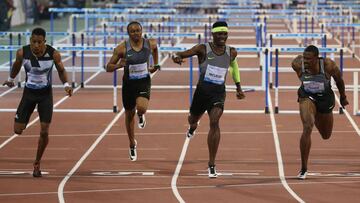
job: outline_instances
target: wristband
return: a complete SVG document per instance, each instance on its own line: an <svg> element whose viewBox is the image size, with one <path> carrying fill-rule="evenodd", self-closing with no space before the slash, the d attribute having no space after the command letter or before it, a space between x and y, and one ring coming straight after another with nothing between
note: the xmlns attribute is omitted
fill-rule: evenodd
<svg viewBox="0 0 360 203"><path fill-rule="evenodd" d="M10 82L14 82L15 79L10 77L9 76L7 81Z"/></svg>
<svg viewBox="0 0 360 203"><path fill-rule="evenodd" d="M66 82L62 85L66 88L67 87L70 87L69 83L67 82Z"/></svg>

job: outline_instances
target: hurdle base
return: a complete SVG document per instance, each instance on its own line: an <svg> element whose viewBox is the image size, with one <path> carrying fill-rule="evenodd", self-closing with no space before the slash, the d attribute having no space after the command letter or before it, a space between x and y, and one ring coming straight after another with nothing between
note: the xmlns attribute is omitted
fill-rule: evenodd
<svg viewBox="0 0 360 203"><path fill-rule="evenodd" d="M342 107L340 107L339 110L339 114L344 114L344 111Z"/></svg>
<svg viewBox="0 0 360 203"><path fill-rule="evenodd" d="M17 85L18 88L21 88L21 82L18 82Z"/></svg>
<svg viewBox="0 0 360 203"><path fill-rule="evenodd" d="M72 82L72 88L75 88L76 87L76 83L74 82Z"/></svg>
<svg viewBox="0 0 360 203"><path fill-rule="evenodd" d="M265 114L269 114L270 113L269 108L270 107L265 107Z"/></svg>
<svg viewBox="0 0 360 203"><path fill-rule="evenodd" d="M117 107L118 106L113 106L113 113L117 113L118 112Z"/></svg>
<svg viewBox="0 0 360 203"><path fill-rule="evenodd" d="M271 83L269 83L269 88L272 89L273 88L273 84Z"/></svg>
<svg viewBox="0 0 360 203"><path fill-rule="evenodd" d="M81 82L81 88L84 88L84 84L85 83Z"/></svg>
<svg viewBox="0 0 360 203"><path fill-rule="evenodd" d="M274 111L277 115L279 112L279 107L275 107Z"/></svg>

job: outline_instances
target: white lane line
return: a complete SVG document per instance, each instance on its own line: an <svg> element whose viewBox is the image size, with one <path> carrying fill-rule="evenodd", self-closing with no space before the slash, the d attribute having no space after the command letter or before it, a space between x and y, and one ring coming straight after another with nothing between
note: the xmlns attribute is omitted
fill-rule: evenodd
<svg viewBox="0 0 360 203"><path fill-rule="evenodd" d="M7 90L1 94L0 93L0 97L2 97L7 94L13 91L18 88L16 85L15 86Z"/></svg>
<svg viewBox="0 0 360 203"><path fill-rule="evenodd" d="M85 160L100 142L107 134L115 123L116 123L121 116L125 112L124 108L123 108L120 113L117 114L107 127L103 132L95 141L85 153L79 160L75 165L64 178L61 182L58 187L58 198L60 203L64 203L65 202L64 197L64 187L69 178L70 178Z"/></svg>
<svg viewBox="0 0 360 203"><path fill-rule="evenodd" d="M54 134L50 135L53 137L90 137L97 136L100 134L98 133L81 133L77 134ZM221 134L226 134L239 136L239 134L243 134L247 135L250 134L269 134L273 132L267 131L246 131L238 132L222 131ZM140 132L136 134L143 136L158 135L180 135L185 133L183 132L171 132L167 133L161 132L154 132L142 133ZM297 134L302 133L302 131L278 131L278 133ZM340 150L346 150L353 151L351 150L358 151L354 149L336 148L332 147L325 150L333 150L331 149ZM20 138L29 138L38 137L38 134L30 135L32 134L27 134L27 135ZM110 133L107 135L114 136L123 135L127 135L127 133ZM352 133L355 131L338 131L334 130L333 133ZM197 132L197 134L208 134L208 132L203 131L205 132ZM0 138L3 137L9 137L7 136L0 136ZM321 149L313 148L316 150L320 150ZM313 132L316 133L318 132Z"/></svg>
<svg viewBox="0 0 360 203"><path fill-rule="evenodd" d="M171 186L171 188L175 196L180 203L185 203L185 202L181 196L178 191L178 189L177 185L176 185L179 174L181 170L182 165L185 158L186 153L190 140L191 139L185 138L185 142L184 142L180 157L179 158L176 168L176 169L172 177Z"/></svg>
<svg viewBox="0 0 360 203"><path fill-rule="evenodd" d="M18 134L14 134L2 143L1 142L0 149L1 149L14 139L19 136ZM64 101L68 98L70 98L67 96L65 96L61 99L56 103L55 103L53 107L55 108L61 104ZM26 129L33 125L35 123L39 120L39 116L36 117L36 118L29 123L26 127ZM98 72L94 74L88 79L84 82L85 84L87 83L95 77L101 72L99 70ZM73 90L73 93L77 92L81 87L79 86Z"/></svg>
<svg viewBox="0 0 360 203"><path fill-rule="evenodd" d="M67 191L64 193L68 194L91 193L98 192L96 193L104 192L108 193L109 192L119 192L136 191L140 191L163 190L168 190L171 188L169 187L148 187L146 188L132 188L116 189L118 188L111 189L85 190L81 190ZM330 184L353 184L360 183L360 180L350 180L348 181L336 181L314 182L305 181L289 183L292 185L308 185L325 184L323 185ZM248 187L246 188L253 187L272 187L280 185L282 183L257 183L253 184L249 183L251 184L241 184L225 185L221 185L222 188L227 188ZM34 192L32 193L4 193L0 194L0 197L11 196L25 196L44 195L55 194L58 192ZM200 185L196 186L181 186L178 188L185 189L202 189L217 188L220 186L218 185ZM131 177L129 178L133 178L135 177Z"/></svg>
<svg viewBox="0 0 360 203"><path fill-rule="evenodd" d="M274 114L273 109L270 92L268 92L269 103L270 117L272 126L273 134L274 141L278 166L279 177L283 186L298 202L302 203L306 202L300 198L289 186L286 180L284 172L283 163L280 146L278 133L277 130L276 122Z"/></svg>

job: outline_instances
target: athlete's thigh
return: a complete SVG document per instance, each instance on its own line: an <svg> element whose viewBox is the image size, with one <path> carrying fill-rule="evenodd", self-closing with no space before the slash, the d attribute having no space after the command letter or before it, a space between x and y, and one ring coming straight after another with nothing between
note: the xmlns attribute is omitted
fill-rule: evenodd
<svg viewBox="0 0 360 203"><path fill-rule="evenodd" d="M210 102L208 97L197 88L193 96L192 101L190 108L190 114L194 116L198 116L201 117L201 116L206 110L209 103Z"/></svg>
<svg viewBox="0 0 360 203"><path fill-rule="evenodd" d="M314 103L308 98L299 98L299 104L300 116L303 124L313 125L315 121L316 107Z"/></svg>
<svg viewBox="0 0 360 203"><path fill-rule="evenodd" d="M315 117L315 125L318 130L323 138L329 138L331 135L333 127L333 114L332 112L330 113L324 113L326 114L321 113L317 113Z"/></svg>
<svg viewBox="0 0 360 203"><path fill-rule="evenodd" d="M15 117L15 121L16 123L27 124L30 118L30 117L34 110L37 103L35 99L34 101L33 95L25 88L24 91L22 98L17 109L17 111Z"/></svg>
<svg viewBox="0 0 360 203"><path fill-rule="evenodd" d="M136 95L135 91L132 85L133 84L128 84L123 82L122 93L122 99L123 105L126 110L129 110L133 109L136 105L136 99L135 95Z"/></svg>
<svg viewBox="0 0 360 203"><path fill-rule="evenodd" d="M38 107L38 111L40 119L41 122L50 123L51 123L53 112L53 98L52 93L48 93L50 94L43 95L41 99L39 100Z"/></svg>

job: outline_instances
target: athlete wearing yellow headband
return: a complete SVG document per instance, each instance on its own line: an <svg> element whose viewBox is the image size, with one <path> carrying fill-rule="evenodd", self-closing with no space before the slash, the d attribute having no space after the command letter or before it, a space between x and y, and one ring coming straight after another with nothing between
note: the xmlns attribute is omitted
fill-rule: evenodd
<svg viewBox="0 0 360 203"><path fill-rule="evenodd" d="M197 128L198 122L205 111L208 112L210 123L210 127L208 135L209 163L208 174L209 178L216 178L217 176L215 165L215 160L220 140L220 134L219 121L223 112L225 100L225 87L226 75L230 66L230 72L236 85L236 95L238 99L244 99L245 97L240 85L240 76L236 59L237 53L235 48L226 45L226 41L228 37L228 27L226 22L222 21L219 21L213 24L212 29L213 42L196 45L190 49L182 52L178 52L171 57L173 61L181 65L184 59L196 55L198 58L200 70L200 76L190 109L190 113L188 117L189 128L186 134L187 138L192 138L195 134L195 129Z"/></svg>

